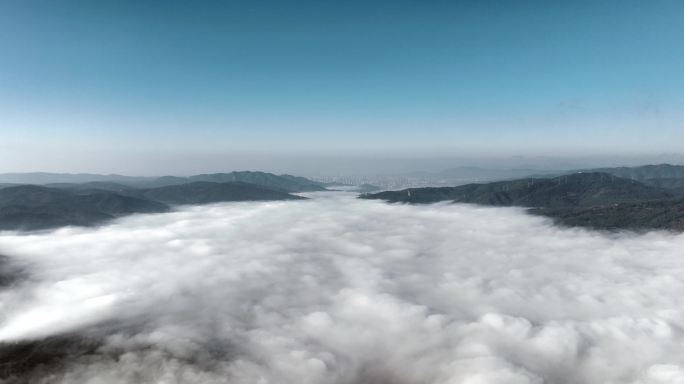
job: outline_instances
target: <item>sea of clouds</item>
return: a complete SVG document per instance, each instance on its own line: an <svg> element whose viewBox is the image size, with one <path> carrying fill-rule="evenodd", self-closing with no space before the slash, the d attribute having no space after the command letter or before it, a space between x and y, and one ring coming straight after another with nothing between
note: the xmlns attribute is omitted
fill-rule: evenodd
<svg viewBox="0 0 684 384"><path fill-rule="evenodd" d="M444 204L412 206L354 199L349 193L328 193L306 201L238 203L188 207L168 214L135 215L95 229L67 228L41 234L0 233L0 251L25 268L26 278L0 290L0 342L6 345L68 334L83 334L103 340L96 352L74 357L52 373L29 379L37 383L182 383L405 384L450 383L479 384L684 383L684 236L660 232L644 234L612 234L556 227L547 219L527 215L519 209Z"/></svg>

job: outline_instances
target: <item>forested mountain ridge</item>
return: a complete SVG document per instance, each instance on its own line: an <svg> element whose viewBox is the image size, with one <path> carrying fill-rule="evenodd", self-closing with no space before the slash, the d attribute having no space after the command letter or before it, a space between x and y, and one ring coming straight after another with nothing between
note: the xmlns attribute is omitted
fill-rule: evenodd
<svg viewBox="0 0 684 384"><path fill-rule="evenodd" d="M533 178L482 184L472 184L455 187L427 188L414 188L398 191L389 191L372 194L363 194L359 198L370 199L381 199L389 202L420 203L431 203L441 201L451 201L457 203L469 203L494 206L517 206L533 208L530 212L554 218L557 222L568 225L607 229L665 229L684 230L684 199L674 191L647 185L636 181L598 172L578 173L550 178Z"/></svg>
<svg viewBox="0 0 684 384"><path fill-rule="evenodd" d="M54 188L42 186L28 185L11 186L0 189L0 230L36 230L54 228L62 226L86 226L99 224L111 219L134 213L156 213L169 211L173 205L190 204L202 204L233 201L294 200L303 198L280 190L268 188L259 185L239 182L222 183L204 182L193 183L146 189L136 189L130 188L115 192L107 190L99 189L68 187Z"/></svg>

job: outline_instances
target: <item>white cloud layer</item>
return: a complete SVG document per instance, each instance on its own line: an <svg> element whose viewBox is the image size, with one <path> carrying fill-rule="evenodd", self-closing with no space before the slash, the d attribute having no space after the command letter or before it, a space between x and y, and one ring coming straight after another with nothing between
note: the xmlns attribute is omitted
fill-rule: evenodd
<svg viewBox="0 0 684 384"><path fill-rule="evenodd" d="M354 199L339 193L306 201L226 204L192 207L168 214L133 216L99 229L63 229L44 234L24 235L5 233L0 236L0 252L28 265L30 278L22 284L0 292L0 342L14 342L85 330L104 323L102 355L73 359L66 368L43 380L49 383L266 383L451 384L632 383L637 384L684 383L684 236L665 233L611 235L582 230L553 227L547 219L525 215L521 210L454 205L409 206ZM107 348L129 351L116 358L107 357Z"/></svg>

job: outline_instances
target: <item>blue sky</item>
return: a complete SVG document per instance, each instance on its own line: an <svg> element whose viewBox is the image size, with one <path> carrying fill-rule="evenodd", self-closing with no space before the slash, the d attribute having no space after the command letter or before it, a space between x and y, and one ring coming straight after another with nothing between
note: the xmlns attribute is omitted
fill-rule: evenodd
<svg viewBox="0 0 684 384"><path fill-rule="evenodd" d="M684 1L138 1L0 0L0 149L5 171L37 169L61 171L191 172L199 168L227 168L237 158L244 167L252 160L268 168L264 158L342 156L400 157L646 155L684 152L684 23Z"/></svg>

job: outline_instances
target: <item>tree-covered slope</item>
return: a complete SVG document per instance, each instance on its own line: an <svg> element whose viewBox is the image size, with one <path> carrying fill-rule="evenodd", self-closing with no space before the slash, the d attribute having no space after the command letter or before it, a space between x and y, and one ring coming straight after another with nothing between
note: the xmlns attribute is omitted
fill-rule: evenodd
<svg viewBox="0 0 684 384"><path fill-rule="evenodd" d="M65 190L29 185L25 185L0 189L0 229L19 229L30 230L51 228L70 225L93 225L125 214L163 212L168 210L168 206L162 203L130 196L125 196L105 191L98 191L87 194L79 194Z"/></svg>
<svg viewBox="0 0 684 384"><path fill-rule="evenodd" d="M86 226L98 224L117 217L137 213L152 213L169 211L169 205L192 204L202 204L233 201L291 200L304 198L278 190L268 188L253 184L234 182L228 183L195 182L186 184L146 189L137 189L129 188L116 192L95 189L67 187L55 188L31 185L12 186L0 189L0 230L34 230L54 228L64 226Z"/></svg>
<svg viewBox="0 0 684 384"><path fill-rule="evenodd" d="M296 196L282 191L264 187L259 185L239 182L220 183L210 182L195 182L191 183L134 191L137 196L171 205L184 204L202 204L232 201L253 201L276 200L288 200L305 199L302 197Z"/></svg>
<svg viewBox="0 0 684 384"><path fill-rule="evenodd" d="M424 188L414 188L397 191L390 191L361 195L367 199L380 199L392 202L429 203L448 200L458 202L500 206L551 207L585 206L654 200L670 199L675 196L667 191L637 182L602 173L578 173L554 178L526 179L479 184L471 184L454 187Z"/></svg>
<svg viewBox="0 0 684 384"><path fill-rule="evenodd" d="M579 226L600 229L620 229L641 230L656 229L684 231L684 200L666 200L662 201L648 201L637 203L627 203L586 207L548 208L535 208L530 210L531 213L547 216L552 218L558 223L570 226Z"/></svg>
<svg viewBox="0 0 684 384"><path fill-rule="evenodd" d="M100 181L93 181L95 182L77 183L52 183L43 185L46 187L63 189L75 191L85 192L89 192L95 190L102 190L116 192L120 192L135 189L132 187L124 184L112 182Z"/></svg>
<svg viewBox="0 0 684 384"><path fill-rule="evenodd" d="M482 184L473 184L456 187L438 188L419 188L360 195L366 199L382 199L390 202L427 203L442 201L448 201L496 206L519 206L532 208L529 212L554 218L559 223L572 226L579 226L603 229L661 229L684 230L684 201L673 192L604 173L579 173L548 179L528 179Z"/></svg>

